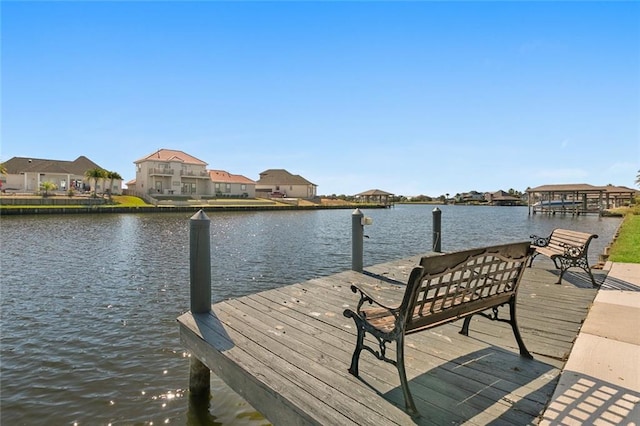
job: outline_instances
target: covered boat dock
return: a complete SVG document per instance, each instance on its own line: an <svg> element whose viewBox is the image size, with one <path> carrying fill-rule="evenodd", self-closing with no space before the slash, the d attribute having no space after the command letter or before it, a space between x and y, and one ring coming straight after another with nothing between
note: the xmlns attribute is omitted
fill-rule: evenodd
<svg viewBox="0 0 640 426"><path fill-rule="evenodd" d="M555 184L553 185L545 185L527 189L529 214L533 213L554 214L558 213L575 215L588 214L601 214L603 210L618 207L632 203L638 191L627 187L610 185L604 186L595 186L587 184Z"/></svg>

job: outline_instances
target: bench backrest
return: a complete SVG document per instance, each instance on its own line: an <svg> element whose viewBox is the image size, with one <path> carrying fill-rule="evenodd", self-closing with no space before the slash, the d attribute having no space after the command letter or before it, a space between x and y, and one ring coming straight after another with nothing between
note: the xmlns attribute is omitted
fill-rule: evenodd
<svg viewBox="0 0 640 426"><path fill-rule="evenodd" d="M547 247L561 252L565 251L565 244L577 247L582 248L586 251L592 238L597 238L598 235L563 229L554 229L551 233Z"/></svg>
<svg viewBox="0 0 640 426"><path fill-rule="evenodd" d="M461 316L482 311L498 304L507 302L510 298L514 297L528 260L533 252L529 241L474 249L421 258L421 264L412 271L400 310L405 313L405 332L418 331L419 329L454 320Z"/></svg>

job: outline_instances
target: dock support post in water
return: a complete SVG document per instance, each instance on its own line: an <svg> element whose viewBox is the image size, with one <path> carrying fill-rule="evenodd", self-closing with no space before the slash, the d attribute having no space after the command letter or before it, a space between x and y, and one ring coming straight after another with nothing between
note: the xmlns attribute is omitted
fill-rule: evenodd
<svg viewBox="0 0 640 426"><path fill-rule="evenodd" d="M433 244L432 250L435 252L441 252L441 211L437 206L432 213L432 230L433 228L432 237L432 246Z"/></svg>
<svg viewBox="0 0 640 426"><path fill-rule="evenodd" d="M211 307L211 268L210 245L210 218L201 210L190 218L190 307L193 314L210 312ZM190 375L189 386L190 396L199 397L210 394L210 369L198 359L192 356L190 362Z"/></svg>
<svg viewBox="0 0 640 426"><path fill-rule="evenodd" d="M363 249L364 227L363 222L364 214L357 208L352 214L352 270L358 272L363 272Z"/></svg>

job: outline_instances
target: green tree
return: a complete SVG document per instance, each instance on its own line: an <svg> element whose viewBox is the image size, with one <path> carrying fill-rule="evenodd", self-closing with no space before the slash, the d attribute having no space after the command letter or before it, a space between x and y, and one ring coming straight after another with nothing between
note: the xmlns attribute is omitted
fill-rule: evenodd
<svg viewBox="0 0 640 426"><path fill-rule="evenodd" d="M122 180L121 174L120 176L119 173L112 171L107 171L105 175L105 177L109 179L110 183L108 190L108 196L110 201L112 199L112 195L113 181L116 180Z"/></svg>
<svg viewBox="0 0 640 426"><path fill-rule="evenodd" d="M106 176L106 171L100 168L92 168L94 169L90 169L85 172L85 177L91 181L92 178L94 183L92 187L93 191L93 197L97 197L97 184L99 179L104 179Z"/></svg>
<svg viewBox="0 0 640 426"><path fill-rule="evenodd" d="M40 188L43 192L42 196L46 198L49 194L49 191L57 190L57 186L52 182L48 181L45 181L40 183Z"/></svg>
<svg viewBox="0 0 640 426"><path fill-rule="evenodd" d="M638 171L635 182L637 186L639 186L640 188L640 170L638 170Z"/></svg>

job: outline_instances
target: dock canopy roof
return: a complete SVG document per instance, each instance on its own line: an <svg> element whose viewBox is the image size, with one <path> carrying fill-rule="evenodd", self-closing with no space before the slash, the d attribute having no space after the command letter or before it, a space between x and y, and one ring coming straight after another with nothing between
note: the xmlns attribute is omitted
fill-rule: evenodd
<svg viewBox="0 0 640 426"><path fill-rule="evenodd" d="M534 192L593 192L597 193L603 191L602 187L597 187L592 185L586 184L580 183L582 184L562 184L544 185L533 188L529 188L525 191L529 193Z"/></svg>
<svg viewBox="0 0 640 426"><path fill-rule="evenodd" d="M394 194L377 189L373 189L355 195L355 196L360 197L365 197L370 196L368 197L375 196L393 196Z"/></svg>

